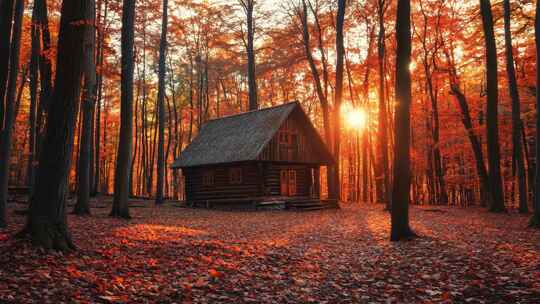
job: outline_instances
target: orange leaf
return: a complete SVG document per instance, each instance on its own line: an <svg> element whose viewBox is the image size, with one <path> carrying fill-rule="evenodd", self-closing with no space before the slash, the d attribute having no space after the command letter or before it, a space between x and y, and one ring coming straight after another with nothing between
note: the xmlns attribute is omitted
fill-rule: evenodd
<svg viewBox="0 0 540 304"><path fill-rule="evenodd" d="M210 269L209 272L210 276L214 278L219 278L221 275L222 274L218 271L214 269Z"/></svg>

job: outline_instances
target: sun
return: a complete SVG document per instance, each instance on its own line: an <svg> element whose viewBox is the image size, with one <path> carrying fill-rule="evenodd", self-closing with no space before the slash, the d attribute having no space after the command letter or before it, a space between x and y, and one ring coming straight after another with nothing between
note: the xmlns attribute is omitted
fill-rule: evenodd
<svg viewBox="0 0 540 304"><path fill-rule="evenodd" d="M345 118L347 123L350 128L361 130L361 129L365 129L367 125L367 114L364 109L359 109L349 108L345 113Z"/></svg>

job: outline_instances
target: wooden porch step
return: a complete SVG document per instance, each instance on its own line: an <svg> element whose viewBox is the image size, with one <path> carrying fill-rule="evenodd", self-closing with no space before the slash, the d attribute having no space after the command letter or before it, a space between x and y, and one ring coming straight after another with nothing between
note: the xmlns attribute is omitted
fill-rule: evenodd
<svg viewBox="0 0 540 304"><path fill-rule="evenodd" d="M312 207L320 206L324 206L324 204L320 202L310 202L306 203L289 203L288 206L291 207L305 208Z"/></svg>
<svg viewBox="0 0 540 304"><path fill-rule="evenodd" d="M312 211L334 208L337 206L331 201L315 199L305 199L303 200L294 200L287 202L287 209L297 211Z"/></svg>
<svg viewBox="0 0 540 304"><path fill-rule="evenodd" d="M257 203L257 206L266 206L277 205L281 205L285 204L285 201L262 201Z"/></svg>

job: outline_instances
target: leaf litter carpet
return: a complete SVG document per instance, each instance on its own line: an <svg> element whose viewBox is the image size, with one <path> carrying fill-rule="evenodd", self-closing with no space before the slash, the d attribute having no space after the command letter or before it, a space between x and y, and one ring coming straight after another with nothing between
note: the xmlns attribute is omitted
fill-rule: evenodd
<svg viewBox="0 0 540 304"><path fill-rule="evenodd" d="M78 250L65 254L34 249L27 241L14 239L13 235L23 226L26 217L14 214L15 209L23 209L24 205L10 204L8 210L9 228L0 231L0 303L540 303L540 231L525 228L529 217L515 214L491 214L481 209L472 208L466 209L438 207L437 212L419 207L411 207L411 226L422 238L396 244L389 241L389 216L380 205L346 205L342 209L311 212L259 211L224 211L180 208L169 205L154 208L148 201L148 207L131 209L133 219L128 221L108 218L108 208L92 208L92 217L68 216L69 225Z"/></svg>

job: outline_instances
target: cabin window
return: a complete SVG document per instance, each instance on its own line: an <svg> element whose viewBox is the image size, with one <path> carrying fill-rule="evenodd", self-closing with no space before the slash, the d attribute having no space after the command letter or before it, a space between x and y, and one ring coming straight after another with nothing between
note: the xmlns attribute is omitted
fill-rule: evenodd
<svg viewBox="0 0 540 304"><path fill-rule="evenodd" d="M289 135L287 131L281 131L279 134L279 143L281 144L285 144L285 145L289 144Z"/></svg>
<svg viewBox="0 0 540 304"><path fill-rule="evenodd" d="M280 160L298 160L299 156L299 134L294 131L285 130L279 131L279 154Z"/></svg>
<svg viewBox="0 0 540 304"><path fill-rule="evenodd" d="M242 168L230 168L229 171L229 183L232 184L241 184L242 182Z"/></svg>
<svg viewBox="0 0 540 304"><path fill-rule="evenodd" d="M215 182L215 176L214 171L205 171L203 174L202 178L202 182L203 186L208 187L213 186Z"/></svg>

